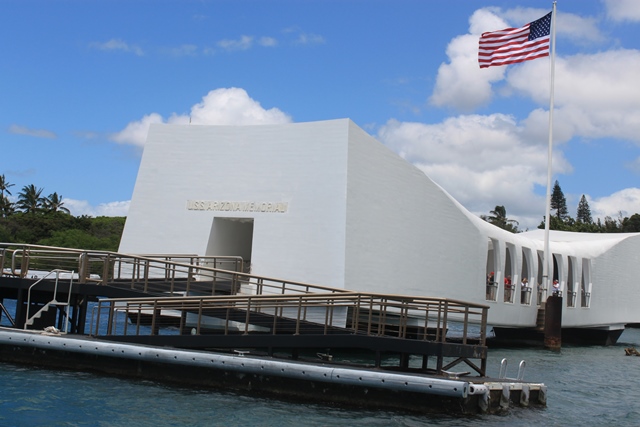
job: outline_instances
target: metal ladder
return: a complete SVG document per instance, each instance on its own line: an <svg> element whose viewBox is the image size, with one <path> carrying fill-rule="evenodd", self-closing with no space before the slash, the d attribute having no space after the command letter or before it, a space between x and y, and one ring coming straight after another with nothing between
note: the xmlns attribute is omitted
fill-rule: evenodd
<svg viewBox="0 0 640 427"><path fill-rule="evenodd" d="M62 270L55 269L46 274L46 275L35 282L28 288L27 309L31 308L31 292L34 287L51 275L55 273L56 277L53 295L53 299L47 303L32 316L27 319L24 325L24 330L27 330L28 326L32 326L35 322L38 319L53 306L58 307L66 307L64 311L65 317L66 318L64 332L68 332L69 318L68 309L70 305L71 295L71 291L73 283L73 279L74 271ZM58 292L58 286L60 278L60 273L70 273L68 293L68 297L66 302L57 300Z"/></svg>

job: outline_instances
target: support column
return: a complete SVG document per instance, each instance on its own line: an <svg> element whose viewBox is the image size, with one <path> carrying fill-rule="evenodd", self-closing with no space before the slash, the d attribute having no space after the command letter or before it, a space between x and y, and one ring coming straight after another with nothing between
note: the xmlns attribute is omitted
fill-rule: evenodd
<svg viewBox="0 0 640 427"><path fill-rule="evenodd" d="M27 292L24 292L22 286L18 289L16 301L15 324L19 329L23 329L27 318L26 296Z"/></svg>
<svg viewBox="0 0 640 427"><path fill-rule="evenodd" d="M544 347L553 350L559 350L561 346L562 310L563 298L560 296L552 295L547 300L545 306L544 340Z"/></svg>
<svg viewBox="0 0 640 427"><path fill-rule="evenodd" d="M74 317L76 317L76 333L81 334L85 333L86 318L87 312L88 298L86 295L82 297L78 303L79 310L77 317L74 311Z"/></svg>

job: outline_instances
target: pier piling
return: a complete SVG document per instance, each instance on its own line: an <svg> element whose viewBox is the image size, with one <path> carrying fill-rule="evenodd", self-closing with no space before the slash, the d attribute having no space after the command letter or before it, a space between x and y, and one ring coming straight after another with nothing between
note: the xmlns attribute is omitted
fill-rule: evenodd
<svg viewBox="0 0 640 427"><path fill-rule="evenodd" d="M562 310L562 303L563 299L561 296L553 295L547 299L545 306L544 340L544 347L553 350L559 350L561 346Z"/></svg>

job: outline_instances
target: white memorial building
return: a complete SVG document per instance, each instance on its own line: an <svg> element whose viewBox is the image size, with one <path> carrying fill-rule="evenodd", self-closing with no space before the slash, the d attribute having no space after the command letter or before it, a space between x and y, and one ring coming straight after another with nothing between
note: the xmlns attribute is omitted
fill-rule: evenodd
<svg viewBox="0 0 640 427"><path fill-rule="evenodd" d="M490 305L489 324L512 328L535 328L539 300L544 300L551 290L539 292L537 284L542 283L543 230L513 234L489 224L467 210L424 174L347 119L318 122L246 126L156 125L150 127L119 251L132 254L167 253L241 256L250 263L252 274L359 291L451 298ZM559 280L564 306L562 316L563 327L603 331L620 330L628 323L640 323L638 282L640 275L640 234L594 234L551 232L550 247L554 259L549 271ZM519 286L523 277L528 278L529 289ZM512 288L503 285L506 276L511 278ZM493 272L493 281L489 284L487 278Z"/></svg>

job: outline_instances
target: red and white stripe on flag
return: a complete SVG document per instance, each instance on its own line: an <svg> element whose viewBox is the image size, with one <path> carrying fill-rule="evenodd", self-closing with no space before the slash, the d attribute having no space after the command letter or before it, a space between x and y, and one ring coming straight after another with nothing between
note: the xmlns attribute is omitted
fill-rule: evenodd
<svg viewBox="0 0 640 427"><path fill-rule="evenodd" d="M486 32L481 35L479 42L479 54L478 59L480 68L487 68L491 66L499 66L522 62L542 57L549 56L550 42L551 12L543 17L524 26L519 28L508 28L503 30L491 32Z"/></svg>

